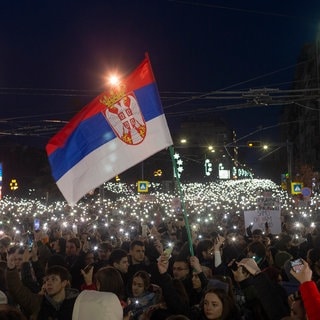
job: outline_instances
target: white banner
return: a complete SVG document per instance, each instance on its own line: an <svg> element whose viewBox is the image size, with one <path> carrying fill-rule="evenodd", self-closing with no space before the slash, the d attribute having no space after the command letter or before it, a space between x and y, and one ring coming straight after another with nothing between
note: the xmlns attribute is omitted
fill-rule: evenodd
<svg viewBox="0 0 320 320"><path fill-rule="evenodd" d="M272 234L279 234L281 231L281 219L280 210L256 210L252 211L244 211L244 215L245 227L247 227L252 223L253 225L252 230L257 229L265 230L265 223L268 222L269 229Z"/></svg>

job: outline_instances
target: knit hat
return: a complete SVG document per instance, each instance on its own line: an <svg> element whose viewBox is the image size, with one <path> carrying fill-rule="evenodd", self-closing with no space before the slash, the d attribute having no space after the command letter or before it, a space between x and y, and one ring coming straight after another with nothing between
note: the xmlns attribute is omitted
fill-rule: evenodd
<svg viewBox="0 0 320 320"><path fill-rule="evenodd" d="M276 266L277 267L281 269L282 269L286 261L291 260L293 258L292 255L285 251L278 251L275 255L274 261Z"/></svg>

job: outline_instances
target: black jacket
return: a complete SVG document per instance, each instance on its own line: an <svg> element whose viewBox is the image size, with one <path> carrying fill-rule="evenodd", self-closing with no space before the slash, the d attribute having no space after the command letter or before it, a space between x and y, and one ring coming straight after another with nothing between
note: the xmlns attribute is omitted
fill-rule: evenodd
<svg viewBox="0 0 320 320"><path fill-rule="evenodd" d="M284 303L282 298L274 284L263 272L262 272L257 275L240 282L240 287L244 294L246 302L246 307L252 311L254 315L254 319L267 320L279 320L288 315L288 308Z"/></svg>
<svg viewBox="0 0 320 320"><path fill-rule="evenodd" d="M78 291L73 289L66 289L66 297L62 303L58 304L47 296L45 296L41 303L40 310L37 319L40 320L72 320L73 307L76 299L78 295Z"/></svg>

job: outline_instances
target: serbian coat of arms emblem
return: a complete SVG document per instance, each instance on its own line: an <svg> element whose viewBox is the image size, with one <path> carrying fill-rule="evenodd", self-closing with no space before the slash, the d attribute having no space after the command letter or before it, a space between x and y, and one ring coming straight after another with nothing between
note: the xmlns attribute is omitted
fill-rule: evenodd
<svg viewBox="0 0 320 320"><path fill-rule="evenodd" d="M146 135L146 124L144 118L137 100L133 92L131 92L120 99L111 106L107 106L104 114L109 124L112 128L117 137L125 143L129 145L136 145L141 143L144 139Z"/></svg>

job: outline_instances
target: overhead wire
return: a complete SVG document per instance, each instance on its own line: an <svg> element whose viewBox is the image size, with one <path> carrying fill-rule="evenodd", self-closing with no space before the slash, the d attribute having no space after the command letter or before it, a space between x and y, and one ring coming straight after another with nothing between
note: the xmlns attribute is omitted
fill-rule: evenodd
<svg viewBox="0 0 320 320"><path fill-rule="evenodd" d="M252 14L261 15L271 16L283 18L288 18L293 19L304 20L309 22L312 18L315 22L319 20L315 17L313 18L311 17L301 17L284 13L273 12L265 11L250 9L236 7L224 6L210 3L190 1L176 0L169 0L169 2L174 2L180 4L190 5L194 6L212 8L225 10Z"/></svg>

